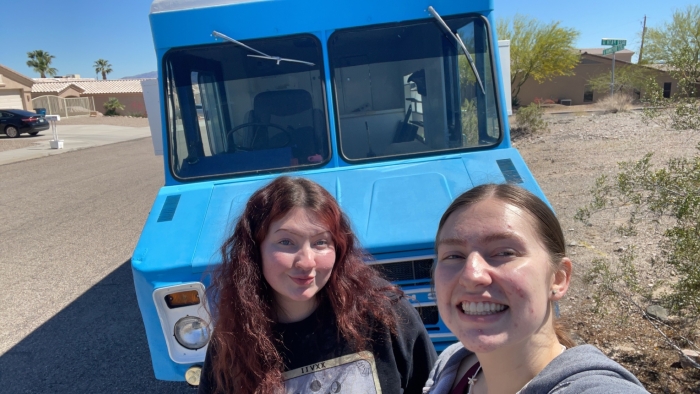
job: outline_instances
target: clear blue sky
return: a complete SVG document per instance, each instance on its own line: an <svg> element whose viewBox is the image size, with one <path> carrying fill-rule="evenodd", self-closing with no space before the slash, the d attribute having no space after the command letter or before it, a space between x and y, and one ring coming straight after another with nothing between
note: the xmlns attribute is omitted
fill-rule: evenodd
<svg viewBox="0 0 700 394"><path fill-rule="evenodd" d="M100 58L108 60L112 65L113 71L108 78L119 78L153 71L157 68L148 19L151 0L122 0L115 2L87 0L35 0L23 5L17 0L0 0L1 9L15 17L8 23L0 23L0 37L4 47L0 55L0 63L30 77L40 76L26 66L27 52L38 49L44 50L55 56L52 65L58 69L59 75L79 74L83 77L95 77L93 63ZM647 14L647 27L659 26L666 21L670 21L673 11L691 4L697 4L697 0L594 0L572 1L531 0L495 0L496 18L508 18L518 13L534 17L544 22L561 21L563 26L575 28L581 33L576 45L581 48L600 47L600 38L622 38L628 41L627 48L637 52L643 17Z"/></svg>

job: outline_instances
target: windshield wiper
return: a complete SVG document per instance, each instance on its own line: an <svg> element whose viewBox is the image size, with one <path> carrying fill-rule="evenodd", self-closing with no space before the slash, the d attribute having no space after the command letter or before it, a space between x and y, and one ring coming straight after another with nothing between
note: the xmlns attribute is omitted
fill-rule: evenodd
<svg viewBox="0 0 700 394"><path fill-rule="evenodd" d="M474 62L471 56L462 40L459 35L453 32L432 6L428 6L428 10L431 14L438 22L441 28L456 40L464 53L479 84L481 88L483 94L485 95L485 89L479 74L477 70Z"/></svg>
<svg viewBox="0 0 700 394"><path fill-rule="evenodd" d="M310 62L299 60L277 57L279 56L271 56L244 44L223 34L213 30L212 34L214 37L218 37L241 46L246 49L253 52L257 53L259 55L246 55L250 57L265 59L275 61L278 66L282 61L289 62L305 64L311 66L315 66L315 64Z"/></svg>

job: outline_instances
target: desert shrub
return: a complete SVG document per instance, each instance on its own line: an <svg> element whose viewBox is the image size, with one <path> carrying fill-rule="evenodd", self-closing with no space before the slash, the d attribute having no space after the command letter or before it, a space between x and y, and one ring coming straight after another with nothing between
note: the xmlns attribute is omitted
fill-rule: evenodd
<svg viewBox="0 0 700 394"><path fill-rule="evenodd" d="M544 110L541 105L533 102L527 106L519 108L516 114L516 121L518 130L523 133L534 133L548 129L548 124L544 118Z"/></svg>
<svg viewBox="0 0 700 394"><path fill-rule="evenodd" d="M614 306L622 319L627 319L630 313L635 312L631 308L630 302L635 294L641 295L644 300L648 300L652 297L650 292L641 286L635 263L636 254L634 248L630 248L622 253L615 262L601 258L597 258L593 260L591 269L584 274L583 281L589 285L594 283L598 286L592 297L594 304L594 311L603 314L610 312L610 308Z"/></svg>
<svg viewBox="0 0 700 394"><path fill-rule="evenodd" d="M680 78L678 85L678 91L672 97L668 98L663 97L663 90L659 84L651 77L647 82L644 95L642 101L645 106L643 113L643 118L646 123L653 122L668 127L679 130L700 130L700 101L697 96L700 92L697 92L695 88L696 84L689 78Z"/></svg>
<svg viewBox="0 0 700 394"><path fill-rule="evenodd" d="M622 112L626 112L630 111L632 107L633 99L631 95L626 94L622 93L619 93L612 96L607 96L597 102L597 106L603 109L607 112L615 113Z"/></svg>
<svg viewBox="0 0 700 394"><path fill-rule="evenodd" d="M125 108L118 100L117 98L111 97L104 105L105 110L105 115L108 116L114 116L119 115L117 111L122 110Z"/></svg>
<svg viewBox="0 0 700 394"><path fill-rule="evenodd" d="M697 145L698 153L692 158L673 158L657 169L651 163L652 153L635 162L624 162L619 164L619 173L613 178L602 176L598 178L591 192L592 200L587 206L578 210L575 219L588 223L591 217L602 210L611 209L626 218L626 224L618 227L618 233L635 236L637 226L646 225L660 227L663 232L659 246L662 255L657 259L652 259L652 263L658 270L673 268L677 275L669 285L669 291L659 296L659 301L691 323L687 327L693 327L700 319L700 144ZM633 263L634 255L623 257L616 270L610 269L614 262L596 261L593 268L585 278L590 282L596 281L598 287L594 299L597 308L603 308L612 301L617 304L642 311L642 303L651 301L651 294L639 285ZM679 348L671 342L672 347Z"/></svg>

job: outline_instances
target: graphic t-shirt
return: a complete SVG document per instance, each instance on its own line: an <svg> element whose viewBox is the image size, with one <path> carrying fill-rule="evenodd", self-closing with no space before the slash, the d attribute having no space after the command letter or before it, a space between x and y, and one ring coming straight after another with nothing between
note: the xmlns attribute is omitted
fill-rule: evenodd
<svg viewBox="0 0 700 394"><path fill-rule="evenodd" d="M343 393L378 394L382 392L374 358L371 352L364 351L359 353L344 356L288 371L283 374L285 388L285 392L295 394L320 392L321 393Z"/></svg>
<svg viewBox="0 0 700 394"><path fill-rule="evenodd" d="M434 348L415 308L403 298L395 304L397 320L396 335L390 334L386 327L377 327L368 335L371 339L371 351L354 352L338 331L333 310L328 303L321 304L314 313L302 321L286 324L276 323L272 329L281 342L277 347L285 365L285 394L308 393L348 393L420 394L436 357ZM204 364L198 393L215 393L216 386L210 373L211 358L216 356L215 350L210 345Z"/></svg>

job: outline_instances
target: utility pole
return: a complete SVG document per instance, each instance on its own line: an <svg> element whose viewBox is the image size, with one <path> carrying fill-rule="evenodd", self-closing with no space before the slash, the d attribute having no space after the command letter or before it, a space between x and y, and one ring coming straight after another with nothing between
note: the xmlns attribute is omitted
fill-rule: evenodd
<svg viewBox="0 0 700 394"><path fill-rule="evenodd" d="M645 14L643 24L643 28L641 42L638 60L638 64L641 64L642 60L643 51L644 39L646 31L646 16Z"/></svg>

